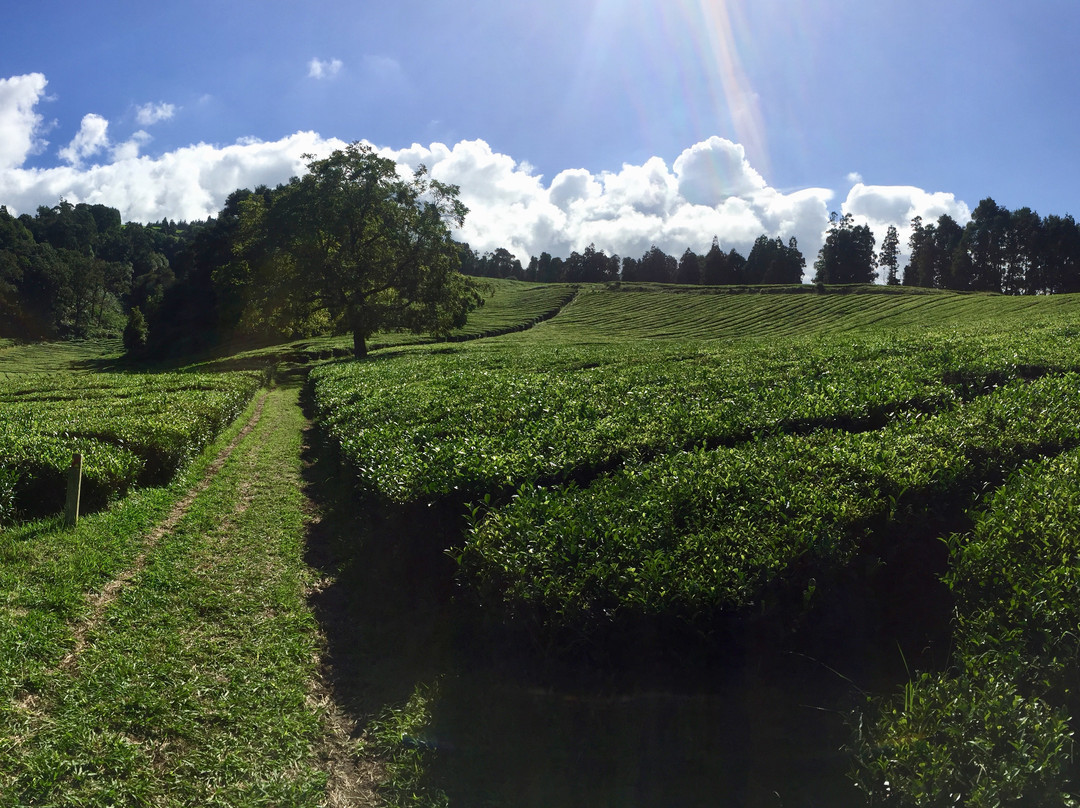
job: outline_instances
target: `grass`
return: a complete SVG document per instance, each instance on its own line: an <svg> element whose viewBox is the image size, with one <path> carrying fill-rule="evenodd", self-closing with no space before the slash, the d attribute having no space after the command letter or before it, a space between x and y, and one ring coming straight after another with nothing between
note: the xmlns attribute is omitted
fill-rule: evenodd
<svg viewBox="0 0 1080 808"><path fill-rule="evenodd" d="M180 521L153 546L145 546L146 532L208 466L209 451L169 488L141 491L68 532L45 520L2 534L2 573L8 580L3 647L3 708L0 715L0 805L320 805L327 776L318 763L318 745L324 729L310 697L318 659L317 628L304 598L310 575L302 560L304 520L299 482L300 415L293 392L275 391L267 400L263 416ZM108 610L95 614L90 596L115 579L124 581ZM76 659L65 664L64 656L78 651Z"/></svg>

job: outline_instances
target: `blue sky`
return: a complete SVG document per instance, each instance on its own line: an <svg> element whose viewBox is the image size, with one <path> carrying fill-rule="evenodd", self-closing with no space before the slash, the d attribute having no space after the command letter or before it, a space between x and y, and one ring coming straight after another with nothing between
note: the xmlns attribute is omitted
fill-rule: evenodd
<svg viewBox="0 0 1080 808"><path fill-rule="evenodd" d="M610 252L637 256L654 243L672 252L706 249L713 236L744 251L759 233L798 238L811 264L830 210L851 211L882 235L887 224L948 213L961 220L986 195L1008 207L1080 216L1076 88L1080 74L1080 5L1070 0L1027 3L836 0L585 0L369 3L284 0L228 0L164 3L59 1L46 7L22 2L6 9L0 60L0 203L20 213L65 199L113 204L130 219L199 218L214 213L233 188L282 182L303 169L302 153L322 154L353 140L367 140L408 167L424 161L438 177L459 183L471 212L461 236L481 250L507 245L523 258L544 250L561 255L592 243Z"/></svg>

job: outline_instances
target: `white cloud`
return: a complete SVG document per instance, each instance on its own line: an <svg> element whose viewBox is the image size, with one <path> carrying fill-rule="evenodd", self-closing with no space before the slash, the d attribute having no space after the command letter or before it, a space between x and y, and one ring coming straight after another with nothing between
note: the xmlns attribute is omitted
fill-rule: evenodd
<svg viewBox="0 0 1080 808"><path fill-rule="evenodd" d="M876 245L880 247L889 225L894 225L897 229L901 247L900 266L904 266L908 259L907 243L911 233L910 221L919 215L926 224L935 222L943 215L949 215L963 227L971 218L970 210L967 204L955 198L954 194L943 192L929 192L913 186L868 186L859 182L851 188L842 207L842 212L852 214L856 222L870 227L875 236Z"/></svg>
<svg viewBox="0 0 1080 808"><path fill-rule="evenodd" d="M35 111L35 107L42 98L47 81L40 72L0 80L0 171L21 166L27 158L45 145L38 139L44 118Z"/></svg>
<svg viewBox="0 0 1080 808"><path fill-rule="evenodd" d="M153 139L145 130L139 130L134 133L130 139L113 147L111 152L113 160L117 162L121 161L134 159L138 157L140 149Z"/></svg>
<svg viewBox="0 0 1080 808"><path fill-rule="evenodd" d="M506 247L524 262L543 251L563 256L592 244L610 254L639 257L654 244L677 256L688 247L704 253L716 234L726 250L733 247L747 254L755 239L763 233L788 239L795 235L810 265L822 241L831 191L817 188L786 194L768 187L761 175L748 164L742 146L715 137L686 149L670 168L657 156L639 165L625 164L619 171L594 173L579 168L562 171L546 186L527 164L493 151L484 141L462 141L450 148L443 143L382 152L409 168L425 162L434 178L461 186L461 200L471 209L460 237L480 252Z"/></svg>
<svg viewBox="0 0 1080 808"><path fill-rule="evenodd" d="M308 77L316 79L326 79L331 78L339 73L343 66L343 62L339 59L322 60L317 58L312 58L309 63Z"/></svg>
<svg viewBox="0 0 1080 808"><path fill-rule="evenodd" d="M144 126L150 126L161 121L173 119L176 109L175 105L169 103L147 104L137 107L136 112L136 120L139 125Z"/></svg>
<svg viewBox="0 0 1080 808"><path fill-rule="evenodd" d="M106 149L109 143L107 130L109 125L108 121L103 117L93 113L84 116L79 130L69 145L59 150L59 157L74 166L80 166L84 159L99 153Z"/></svg>
<svg viewBox="0 0 1080 808"><path fill-rule="evenodd" d="M670 166L658 156L603 173L569 167L547 182L528 163L498 152L483 140L379 150L407 172L424 163L436 179L457 185L470 211L458 236L481 253L505 246L523 262L545 251L561 257L592 244L610 254L638 257L654 244L677 257L688 247L702 253L717 235L724 249L736 248L746 256L758 235L796 239L811 267L827 228L832 191L819 187L786 193L771 187L748 161L742 146L715 136L684 150ZM279 184L305 171L308 153L322 158L346 143L305 131L269 143L250 136L226 146L198 143L151 158L139 154L152 137L142 129L120 144L110 144L106 119L87 114L77 135L61 153L69 165L50 168L21 169L42 122L34 110L46 84L43 76L0 80L0 125L0 168L0 202L15 212L28 212L61 199L116 206L127 221L200 220L218 213L228 195L237 189ZM913 215L932 222L946 212L963 225L971 216L967 206L952 195L903 186L868 186L856 182L840 208L872 227L879 245L889 224L897 225L904 246ZM109 163L84 167L86 157L107 154Z"/></svg>
<svg viewBox="0 0 1080 808"><path fill-rule="evenodd" d="M673 167L678 179L679 193L690 203L712 206L718 205L730 197L743 197L766 188L766 184L761 175L751 167L745 156L745 151L742 145L714 136L687 149L676 160Z"/></svg>
<svg viewBox="0 0 1080 808"><path fill-rule="evenodd" d="M970 217L970 210L966 204L957 200L953 194L941 192L933 193L911 186L868 186L858 182L851 189L842 207L844 213L851 213L857 217L863 217L870 225L882 225L906 223L916 216L920 216L928 222L937 220L941 215L948 214L963 225Z"/></svg>
<svg viewBox="0 0 1080 808"><path fill-rule="evenodd" d="M603 193L603 186L586 169L571 169L560 172L550 184L548 195L550 201L563 211L569 211L571 206L599 196Z"/></svg>
<svg viewBox="0 0 1080 808"><path fill-rule="evenodd" d="M863 179L862 175L858 172L851 172L845 176L848 183L855 184L862 183Z"/></svg>

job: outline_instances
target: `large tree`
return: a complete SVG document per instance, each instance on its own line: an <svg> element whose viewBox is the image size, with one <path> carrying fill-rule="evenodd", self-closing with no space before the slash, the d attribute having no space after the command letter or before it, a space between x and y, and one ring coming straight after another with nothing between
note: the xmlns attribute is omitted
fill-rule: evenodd
<svg viewBox="0 0 1080 808"><path fill-rule="evenodd" d="M401 178L393 161L379 156L368 145L354 143L324 159L311 161L308 173L275 190L269 200L257 194L245 201L240 253L244 261L250 256L250 283L265 317L277 324L323 312L334 327L352 334L355 356L366 356L368 338L377 330L394 329L440 332L462 325L478 297L458 270L461 252L451 236L451 226L461 226L468 209L458 199L458 188L432 179L422 165L409 178Z"/></svg>
<svg viewBox="0 0 1080 808"><path fill-rule="evenodd" d="M896 285L900 283L898 274L899 244L898 230L894 225L890 224L888 228L878 255L878 265L886 271L885 281L887 285Z"/></svg>
<svg viewBox="0 0 1080 808"><path fill-rule="evenodd" d="M852 214L839 215L834 212L830 218L830 227L815 263L816 272L814 281L818 283L839 284L872 283L875 278L876 259L874 250L875 238L867 225L855 225Z"/></svg>

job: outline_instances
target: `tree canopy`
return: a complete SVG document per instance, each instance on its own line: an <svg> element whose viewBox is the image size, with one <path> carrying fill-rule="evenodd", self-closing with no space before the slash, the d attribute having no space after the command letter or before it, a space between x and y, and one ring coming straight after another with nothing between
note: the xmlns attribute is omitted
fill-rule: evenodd
<svg viewBox="0 0 1080 808"><path fill-rule="evenodd" d="M875 238L867 225L855 225L853 217L850 213L840 216L834 213L830 218L830 225L826 238L815 263L816 274L814 279L815 283L844 284L869 283L874 282L876 259L874 250Z"/></svg>
<svg viewBox="0 0 1080 808"><path fill-rule="evenodd" d="M468 311L475 306L478 298L459 271L460 249L451 237L451 225L461 226L468 209L458 200L458 188L432 179L421 165L408 179L398 175L396 164L363 144L354 143L324 159L311 161L308 173L269 193L252 195L241 203L241 232L236 261L227 271L251 293L241 319L250 329L287 332L291 325L311 323L324 316L332 329L352 333L355 356L365 356L367 339L378 330L401 328L439 333L464 324Z"/></svg>

